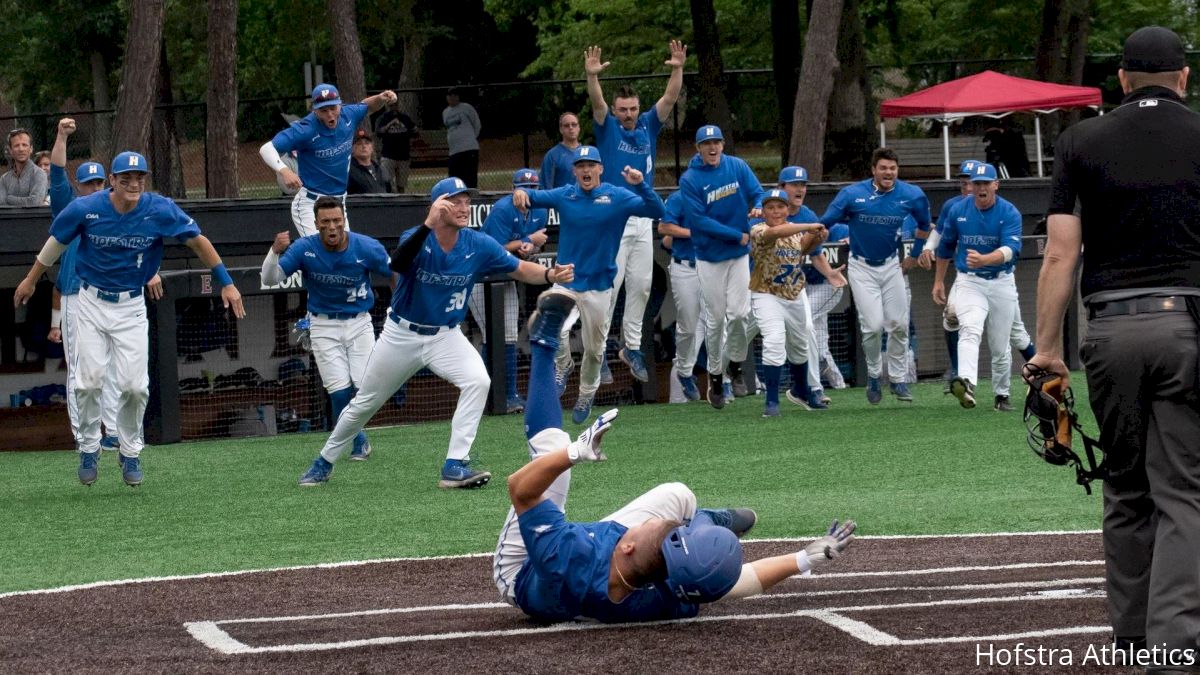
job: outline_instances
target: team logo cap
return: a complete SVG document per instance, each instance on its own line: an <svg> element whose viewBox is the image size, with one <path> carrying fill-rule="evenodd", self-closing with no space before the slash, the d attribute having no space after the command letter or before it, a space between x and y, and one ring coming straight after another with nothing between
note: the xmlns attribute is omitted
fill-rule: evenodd
<svg viewBox="0 0 1200 675"><path fill-rule="evenodd" d="M698 144L705 141L718 140L724 140L721 129L715 125L704 125L696 131L695 142Z"/></svg>
<svg viewBox="0 0 1200 675"><path fill-rule="evenodd" d="M961 163L956 177L968 177L973 176L976 166L983 163L978 160L969 159Z"/></svg>
<svg viewBox="0 0 1200 675"><path fill-rule="evenodd" d="M312 107L314 110L333 105L339 105L342 103L338 89L333 85L321 83L317 85L312 91L311 97L312 101Z"/></svg>
<svg viewBox="0 0 1200 675"><path fill-rule="evenodd" d="M591 162L602 163L601 155L596 147L588 145L581 145L573 151L572 160L572 164L576 164L582 162Z"/></svg>
<svg viewBox="0 0 1200 675"><path fill-rule="evenodd" d="M773 188L766 192L762 198L762 204L764 205L769 201L773 200L782 202L787 205L790 201L789 195L784 190L777 188Z"/></svg>
<svg viewBox="0 0 1200 675"><path fill-rule="evenodd" d="M148 164L144 156L138 153L130 151L126 151L120 153L114 157L111 167L111 173L114 175L130 172L148 172Z"/></svg>
<svg viewBox="0 0 1200 675"><path fill-rule="evenodd" d="M515 187L538 187L539 181L537 172L529 168L522 168L514 173L512 182Z"/></svg>
<svg viewBox="0 0 1200 675"><path fill-rule="evenodd" d="M808 183L808 174L806 168L799 166L790 166L783 169L780 173L778 182L781 184L792 183Z"/></svg>
<svg viewBox="0 0 1200 675"><path fill-rule="evenodd" d="M451 177L442 180L435 184L431 191L431 201L435 201L440 197L444 195L448 197L457 195L465 192L469 193L471 189L466 184L461 178Z"/></svg>
<svg viewBox="0 0 1200 675"><path fill-rule="evenodd" d="M106 176L105 170L101 164L89 161L82 164L77 168L76 175L76 181L80 184L95 180L104 180Z"/></svg>
<svg viewBox="0 0 1200 675"><path fill-rule="evenodd" d="M997 171L993 165L986 163L977 163L971 174L970 182L992 182L998 180Z"/></svg>

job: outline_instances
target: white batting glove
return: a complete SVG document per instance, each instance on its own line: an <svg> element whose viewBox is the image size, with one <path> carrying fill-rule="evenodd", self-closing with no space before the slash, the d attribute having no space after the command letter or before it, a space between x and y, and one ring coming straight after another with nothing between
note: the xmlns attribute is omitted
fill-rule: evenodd
<svg viewBox="0 0 1200 675"><path fill-rule="evenodd" d="M855 538L856 523L850 519L839 525L839 521L835 520L827 534L812 542L797 554L797 560L801 573L806 573L819 566L837 559L848 548Z"/></svg>
<svg viewBox="0 0 1200 675"><path fill-rule="evenodd" d="M612 427L612 423L618 415L618 409L611 409L602 414L567 447L568 456L572 464L576 464L580 462L594 462L603 461L607 459L601 449L601 442L604 434Z"/></svg>

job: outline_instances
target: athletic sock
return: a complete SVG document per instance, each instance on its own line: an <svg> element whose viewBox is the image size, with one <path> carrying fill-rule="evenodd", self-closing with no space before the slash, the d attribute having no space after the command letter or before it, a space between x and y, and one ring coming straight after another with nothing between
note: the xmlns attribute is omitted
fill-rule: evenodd
<svg viewBox="0 0 1200 675"><path fill-rule="evenodd" d="M811 393L807 378L807 361L796 364L789 364L789 371L792 379L791 392L795 397L803 401L807 402Z"/></svg>
<svg viewBox="0 0 1200 675"><path fill-rule="evenodd" d="M956 376L958 372L958 350L959 331L944 331L945 340L952 371Z"/></svg>
<svg viewBox="0 0 1200 675"><path fill-rule="evenodd" d="M779 404L779 389L781 377L782 366L778 366L764 365L763 370L764 370L765 402L767 406Z"/></svg>
<svg viewBox="0 0 1200 675"><path fill-rule="evenodd" d="M513 343L506 343L505 348L505 366L506 388L506 395L508 399L514 399L518 397L517 376L518 357L517 350L517 345Z"/></svg>
<svg viewBox="0 0 1200 675"><path fill-rule="evenodd" d="M562 411L555 382L555 350L531 341L531 362L528 392L524 413L526 438L531 438L546 428L562 428Z"/></svg>
<svg viewBox="0 0 1200 675"><path fill-rule="evenodd" d="M1037 353L1034 345L1031 341L1026 347L1020 350L1021 356L1027 361L1031 360Z"/></svg>

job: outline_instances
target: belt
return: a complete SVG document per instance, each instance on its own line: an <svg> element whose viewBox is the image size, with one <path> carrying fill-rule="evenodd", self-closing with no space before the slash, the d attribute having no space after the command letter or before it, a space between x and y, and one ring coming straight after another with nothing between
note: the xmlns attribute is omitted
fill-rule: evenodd
<svg viewBox="0 0 1200 675"><path fill-rule="evenodd" d="M1120 301L1100 302L1089 305L1088 310L1090 319L1122 315L1134 315L1146 313L1177 312L1188 312L1186 297L1180 296L1166 296L1164 297L1141 297Z"/></svg>
<svg viewBox="0 0 1200 675"><path fill-rule="evenodd" d="M969 270L961 273L970 276L972 276L986 280L994 280L1003 276L1011 274L1011 272L1007 270L999 271L973 271Z"/></svg>
<svg viewBox="0 0 1200 675"><path fill-rule="evenodd" d="M436 326L417 324L404 319L389 310L388 318L402 328L407 329L419 335L430 336L436 335L442 332L452 330L457 327L457 323L446 326Z"/></svg>
<svg viewBox="0 0 1200 675"><path fill-rule="evenodd" d="M854 254L852 254L850 258L863 262L872 267L878 267L887 263L895 258L894 254L882 259L874 259L868 258Z"/></svg>
<svg viewBox="0 0 1200 675"><path fill-rule="evenodd" d="M695 260L683 259L678 257L672 256L672 260L673 262L688 266L694 269L696 266Z"/></svg>
<svg viewBox="0 0 1200 675"><path fill-rule="evenodd" d="M86 282L82 282L82 289L93 291L97 298L103 301L111 303L117 303L123 300L136 298L142 296L142 289L138 288L133 290L123 291L108 291L92 286Z"/></svg>
<svg viewBox="0 0 1200 675"><path fill-rule="evenodd" d="M347 320L354 319L360 316L363 312L336 312L334 313L328 313L324 314L314 313L312 316L319 319L340 320Z"/></svg>
<svg viewBox="0 0 1200 675"><path fill-rule="evenodd" d="M325 195L311 191L306 188L300 188L303 192L301 193L304 198L314 201L325 196L336 198L344 201L346 196L344 193L339 195Z"/></svg>

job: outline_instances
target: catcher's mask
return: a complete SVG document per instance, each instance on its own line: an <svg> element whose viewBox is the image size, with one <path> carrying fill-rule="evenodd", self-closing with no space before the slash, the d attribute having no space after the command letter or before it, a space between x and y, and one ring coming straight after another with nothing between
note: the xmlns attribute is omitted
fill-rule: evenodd
<svg viewBox="0 0 1200 675"><path fill-rule="evenodd" d="M1093 480L1106 478L1106 467L1103 460L1103 451L1098 442L1084 434L1075 411L1073 393L1069 387L1064 387L1062 376L1026 363L1021 374L1028 385L1024 414L1028 443L1035 453L1047 462L1054 465L1072 465L1075 469L1077 483L1083 487L1087 494L1091 494L1090 484ZM1073 430L1078 432L1083 441L1088 464L1085 469L1082 459L1071 448ZM1102 458L1098 465L1096 460L1097 450Z"/></svg>

